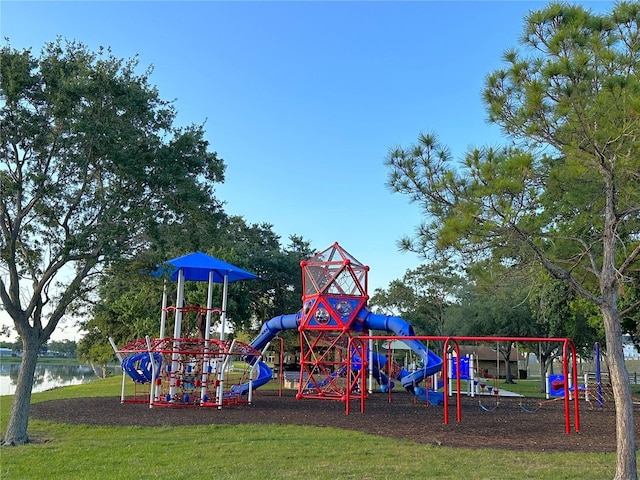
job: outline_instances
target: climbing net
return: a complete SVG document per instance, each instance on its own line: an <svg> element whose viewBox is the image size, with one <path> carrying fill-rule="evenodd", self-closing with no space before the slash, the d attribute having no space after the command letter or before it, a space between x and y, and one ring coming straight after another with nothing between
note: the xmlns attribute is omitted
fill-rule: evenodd
<svg viewBox="0 0 640 480"><path fill-rule="evenodd" d="M123 370L134 383L133 394L125 398L123 385L123 402L148 402L155 406L219 406L232 404L245 403L238 392L242 390L232 388L251 381L254 371L251 367L252 360L259 357L262 353L241 341L192 338L164 338L162 339L140 339L123 346L118 352L123 355Z"/></svg>

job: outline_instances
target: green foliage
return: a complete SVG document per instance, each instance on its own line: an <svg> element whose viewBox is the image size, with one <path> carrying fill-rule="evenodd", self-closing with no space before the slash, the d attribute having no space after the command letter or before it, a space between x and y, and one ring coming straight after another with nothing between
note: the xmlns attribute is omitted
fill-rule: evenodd
<svg viewBox="0 0 640 480"><path fill-rule="evenodd" d="M388 314L400 316L410 322L418 335L445 335L445 322L447 309L458 300L459 293L463 285L463 278L446 262L442 262L419 266L417 269L407 271L402 280L393 280L388 289L377 289L369 302L375 308L380 309Z"/></svg>
<svg viewBox="0 0 640 480"><path fill-rule="evenodd" d="M260 280L248 282L240 282L230 285L229 291L232 301L229 306L229 318L237 331L253 332L265 321L277 315L296 312L301 308L302 288L302 278L300 262L314 254L308 241L294 235L289 238L289 245L281 246L280 237L275 234L270 224L259 224L247 225L241 217L231 217L226 230L226 238L222 246L211 249L209 253L239 266L258 275Z"/></svg>
<svg viewBox="0 0 640 480"><path fill-rule="evenodd" d="M213 184L223 180L224 163L209 151L201 126L174 128L175 110L171 104L159 98L157 90L149 84L149 71L137 75L137 60L122 61L101 49L96 55L79 43L58 41L45 45L40 58L32 57L30 51L18 52L5 45L2 49L2 120L0 152L6 161L0 169L0 179L3 192L0 214L2 221L2 256L13 273L9 287L0 284L3 303L12 318L40 316L42 304L54 303L48 335L68 306L78 297L90 293L93 273L123 257L129 257L147 244L160 227L168 223L181 223L188 211L218 207L213 195ZM20 278L33 284L32 300L22 310L16 293L23 290ZM75 272L71 280L57 286L53 279L65 265ZM47 297L54 291L62 291L54 300Z"/></svg>
<svg viewBox="0 0 640 480"><path fill-rule="evenodd" d="M66 357L75 357L76 353L77 345L75 341L70 340L66 339L61 341L52 341L48 342L47 347L49 352L55 352L63 355Z"/></svg>
<svg viewBox="0 0 640 480"><path fill-rule="evenodd" d="M451 329L456 328L456 334L460 335L483 336L533 336L535 332L535 327L527 297L530 289L529 284L520 277L514 274L513 270L498 263L490 262L482 262L469 269L469 281L460 294L460 302L453 310L451 316Z"/></svg>
<svg viewBox="0 0 640 480"><path fill-rule="evenodd" d="M531 293L530 302L534 314L537 320L537 336L561 338L568 337L573 339L581 355L588 356L595 342L604 340L600 317L594 305L577 296L575 292L569 288L566 283L544 275L541 281ZM587 320L592 317L592 324Z"/></svg>
<svg viewBox="0 0 640 480"><path fill-rule="evenodd" d="M547 9L532 13L527 20L523 45L533 57L512 49L504 55L507 67L488 76L484 96L491 118L522 147L482 148L470 151L461 163L455 164L447 148L432 134L421 134L415 145L391 150L387 158L390 188L407 195L422 207L426 218L416 238L403 239L403 247L427 256L459 254L468 265L491 258L501 258L505 265L543 265L553 277L563 280L586 299L597 305L607 304L602 295L617 295L619 284L624 286L627 330L633 330L638 309L636 279L638 268L640 219L639 146L636 133L640 128L640 86L633 61L640 46L637 30L638 4L619 4L609 16L597 17L580 8L554 3Z"/></svg>
<svg viewBox="0 0 640 480"><path fill-rule="evenodd" d="M403 239L403 247L427 256L453 249L471 262L498 250L513 261L530 260L532 254L543 260L555 276L567 280L593 301L600 293L598 269L602 266L603 240L607 234L605 218L616 222L616 230L621 236L616 246L616 263L628 270L638 258L638 220L640 155L636 132L640 126L640 82L635 72L634 58L639 47L637 31L637 4L621 4L608 16L598 17L577 6L553 4L547 9L532 13L526 23L523 45L529 55L513 49L505 54L506 68L488 75L484 97L491 120L501 126L522 148L480 148L470 151L460 164L455 164L447 147L442 145L435 134L421 134L413 146L392 149L387 158L390 188L406 195L423 208L426 219L417 237ZM604 217L607 201L615 217Z"/></svg>

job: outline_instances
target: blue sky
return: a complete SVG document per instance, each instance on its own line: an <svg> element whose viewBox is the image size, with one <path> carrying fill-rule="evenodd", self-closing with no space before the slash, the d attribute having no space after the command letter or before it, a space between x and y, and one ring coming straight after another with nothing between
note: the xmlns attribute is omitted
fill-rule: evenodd
<svg viewBox="0 0 640 480"><path fill-rule="evenodd" d="M111 47L114 55L123 59L138 55L141 67L154 66L151 83L157 86L162 99L175 100L179 124L204 123L208 141L227 164L226 182L216 190L228 213L242 215L250 223L270 222L285 244L290 234L302 235L321 251L336 241L369 268L369 294L422 263L416 255L398 252L397 239L413 232L420 221L419 208L384 186L388 174L383 161L390 147L410 145L421 132L435 131L458 158L471 146L503 144L498 128L487 124L481 93L485 76L502 65L501 56L505 49L516 45L527 12L544 7L547 2L503 1L350 2L236 1L156 2L10 1L0 1L0 31L15 49L29 48L37 55L44 43L60 37L81 41L94 51L100 46ZM609 10L611 2L580 2L597 11Z"/></svg>

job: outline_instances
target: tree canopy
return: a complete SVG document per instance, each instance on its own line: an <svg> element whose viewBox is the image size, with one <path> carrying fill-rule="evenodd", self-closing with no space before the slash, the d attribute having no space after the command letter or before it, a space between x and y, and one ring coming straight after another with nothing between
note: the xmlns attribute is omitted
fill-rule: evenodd
<svg viewBox="0 0 640 480"><path fill-rule="evenodd" d="M434 134L421 134L414 146L392 148L387 158L390 187L420 205L426 217L415 238L404 238L403 247L423 254L455 252L469 262L496 256L506 264L537 262L598 308L602 317L617 412L618 444L616 478L637 478L632 403L621 338L620 292L626 287L632 288L632 278L637 275L640 248L640 76L637 68L640 57L640 3L622 2L615 5L610 13L598 15L581 6L553 3L526 16L520 46L504 52L505 67L487 75L483 96L490 121L500 126L511 142L507 147L479 147L468 152L461 163L455 163L450 152ZM637 310L638 302L625 306L625 311Z"/></svg>
<svg viewBox="0 0 640 480"><path fill-rule="evenodd" d="M407 271L402 279L392 281L387 289L377 289L370 301L371 305L383 311L388 314L401 316L411 323L418 335L444 335L450 332L446 329L447 309L458 301L460 292L464 289L465 281L451 266L445 263L423 264L416 269Z"/></svg>

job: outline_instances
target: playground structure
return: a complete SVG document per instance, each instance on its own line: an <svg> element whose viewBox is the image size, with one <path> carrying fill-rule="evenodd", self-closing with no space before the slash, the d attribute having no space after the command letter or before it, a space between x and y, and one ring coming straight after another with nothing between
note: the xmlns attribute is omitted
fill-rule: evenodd
<svg viewBox="0 0 640 480"><path fill-rule="evenodd" d="M126 345L117 351L121 355L126 355L122 361L123 372L133 380L134 386L133 398L126 399L124 381L121 400L125 402L149 402L149 406L181 406L220 407L234 404L251 403L252 389L260 386L251 379L258 376L257 370L265 367L265 363L257 361L250 365L241 361L249 357L260 359L263 354L242 342L232 340L204 339L184 337L176 338L155 339L145 338ZM246 367L238 369L238 362ZM224 389L230 385L232 389Z"/></svg>
<svg viewBox="0 0 640 480"><path fill-rule="evenodd" d="M167 305L166 284L162 311L160 337L139 339L119 349L112 343L114 349L121 359L123 368L122 402L148 402L149 406L187 407L192 406L221 408L226 405L251 404L253 391L271 380L274 373L263 358L272 341L280 341L280 384L282 389L283 341L279 336L280 332L294 329L299 333L300 349L296 399L339 400L345 403L349 415L351 400L359 400L363 414L367 396L372 393L374 380L390 397L396 383L427 405L444 404L444 423L449 423L449 396L456 395L457 419L461 421L461 380L466 380L468 395L474 396L482 386L473 367L473 360L461 358L458 342L472 341L541 342L560 342L563 346L563 375L571 381L555 385L564 391L566 426L566 434L570 432L570 384L577 385L575 345L568 339L501 337L454 337L416 336L411 325L400 317L375 314L367 309L367 268L336 243L301 263L303 286L302 308L297 313L281 315L264 322L258 336L249 344L225 338L226 299L228 282L257 278L255 275L198 252L168 262L168 272L178 283L175 307ZM210 282L206 307L184 305L184 284L188 280ZM373 346L384 340L401 342L417 359L412 368L400 365L390 351L379 353ZM224 284L221 309L212 306L212 285L216 282ZM441 357L426 347L433 340L444 344ZM134 381L134 395L125 396L125 377ZM579 431L578 398L574 402L574 426ZM220 324L220 338L210 338L213 324ZM164 335L173 326L173 336ZM498 390L488 388L489 393L498 394ZM171 313L174 320L169 326Z"/></svg>
<svg viewBox="0 0 640 480"><path fill-rule="evenodd" d="M262 352L241 341L225 339L226 310L228 286L230 282L255 279L256 275L200 252L196 252L170 261L152 275L156 276L169 275L170 279L178 282L175 306L168 306L166 282L163 295L159 338L152 339L148 337L136 340L120 348L110 339L113 348L122 363L123 375L121 402L149 403L149 407L158 406L185 407L193 406L221 408L225 405L251 403L253 390L272 377L271 369L261 360ZM184 305L184 291L185 281L208 282L207 307ZM213 283L223 283L222 308L213 307ZM211 329L215 322L220 324L220 338L211 338ZM133 380L133 395L125 396L126 378ZM173 327L173 336L164 334ZM169 323L173 313L173 326Z"/></svg>
<svg viewBox="0 0 640 480"><path fill-rule="evenodd" d="M522 342L548 342L557 343L562 346L562 365L564 377L571 378L572 383L577 385L577 374L576 349L572 340L567 338L517 337L483 337L461 336L413 336L410 341L444 341L443 353L443 371L448 372L454 371L461 373L455 375L455 390L451 390L451 383L446 380L437 385L442 388L444 397L455 396L455 403L458 423L462 421L462 381L463 373L459 343L472 341L476 342L480 341L485 342L490 341L515 343ZM573 426L576 432L580 431L579 401L577 396L570 395L569 382L564 382L562 386L565 418L565 433L569 434L571 430L572 417L571 412L571 404L573 404ZM350 400L354 398L360 400L360 412L365 413L366 394L356 385L357 396L348 391L346 399L346 413L349 414L350 408ZM350 344L363 345L368 341L379 339L390 340L409 340L401 337L387 336L374 336L362 335L351 339ZM449 424L449 401L445 401L443 411L444 423ZM475 392L475 377L469 376L467 380L472 385L466 394L473 396ZM494 389L492 393L496 399L505 394ZM454 355L449 355L450 351Z"/></svg>
<svg viewBox="0 0 640 480"><path fill-rule="evenodd" d="M413 327L409 323L398 317L375 314L367 309L367 285L369 268L358 261L338 244L334 242L332 246L301 263L303 284L302 309L297 313L275 317L264 323L258 336L250 345L254 348L260 350L283 330L297 329L300 339L300 365L297 398L346 401L349 394L355 391L364 392L364 380L369 372L381 385L393 387L394 381L399 381L408 392L426 395L429 402L434 404L443 403L443 393L434 391L428 392L417 386L425 379L441 371L443 362L441 358L428 349L419 341L408 337L414 337ZM351 339L374 330L382 331L399 337L419 358L424 367L415 371L410 371L395 363L386 356L375 353L369 345L351 344Z"/></svg>
<svg viewBox="0 0 640 480"><path fill-rule="evenodd" d="M393 389L395 381L399 381L408 392L424 396L429 403L443 403L444 395L436 391L426 392L419 384L442 369L442 359L426 348L420 341L413 339L414 331L409 323L398 317L374 314L367 309L367 268L336 243L301 264L303 280L302 309L295 314L277 316L264 323L258 336L251 344L224 339L228 282L258 278L253 274L199 252L168 261L166 267L153 273L159 276L168 272L178 283L175 307L167 306L166 287L163 297L160 336L156 339L146 338L137 340L119 348L112 341L112 345L123 366L122 402L148 402L150 406L217 406L251 402L252 392L272 379L273 371L263 360L263 354L282 330L296 329L300 336L300 366L297 399L308 398L345 401L348 393L358 389L367 372L381 384ZM403 337L402 341L418 356L423 367L411 372L367 347L349 347L351 337L377 330ZM184 281L209 281L209 290L206 308L184 305ZM224 283L222 308L213 308L212 284ZM210 338L214 315L219 315L220 339ZM134 396L125 396L126 376L134 381ZM166 335L169 313L174 315L173 336Z"/></svg>

